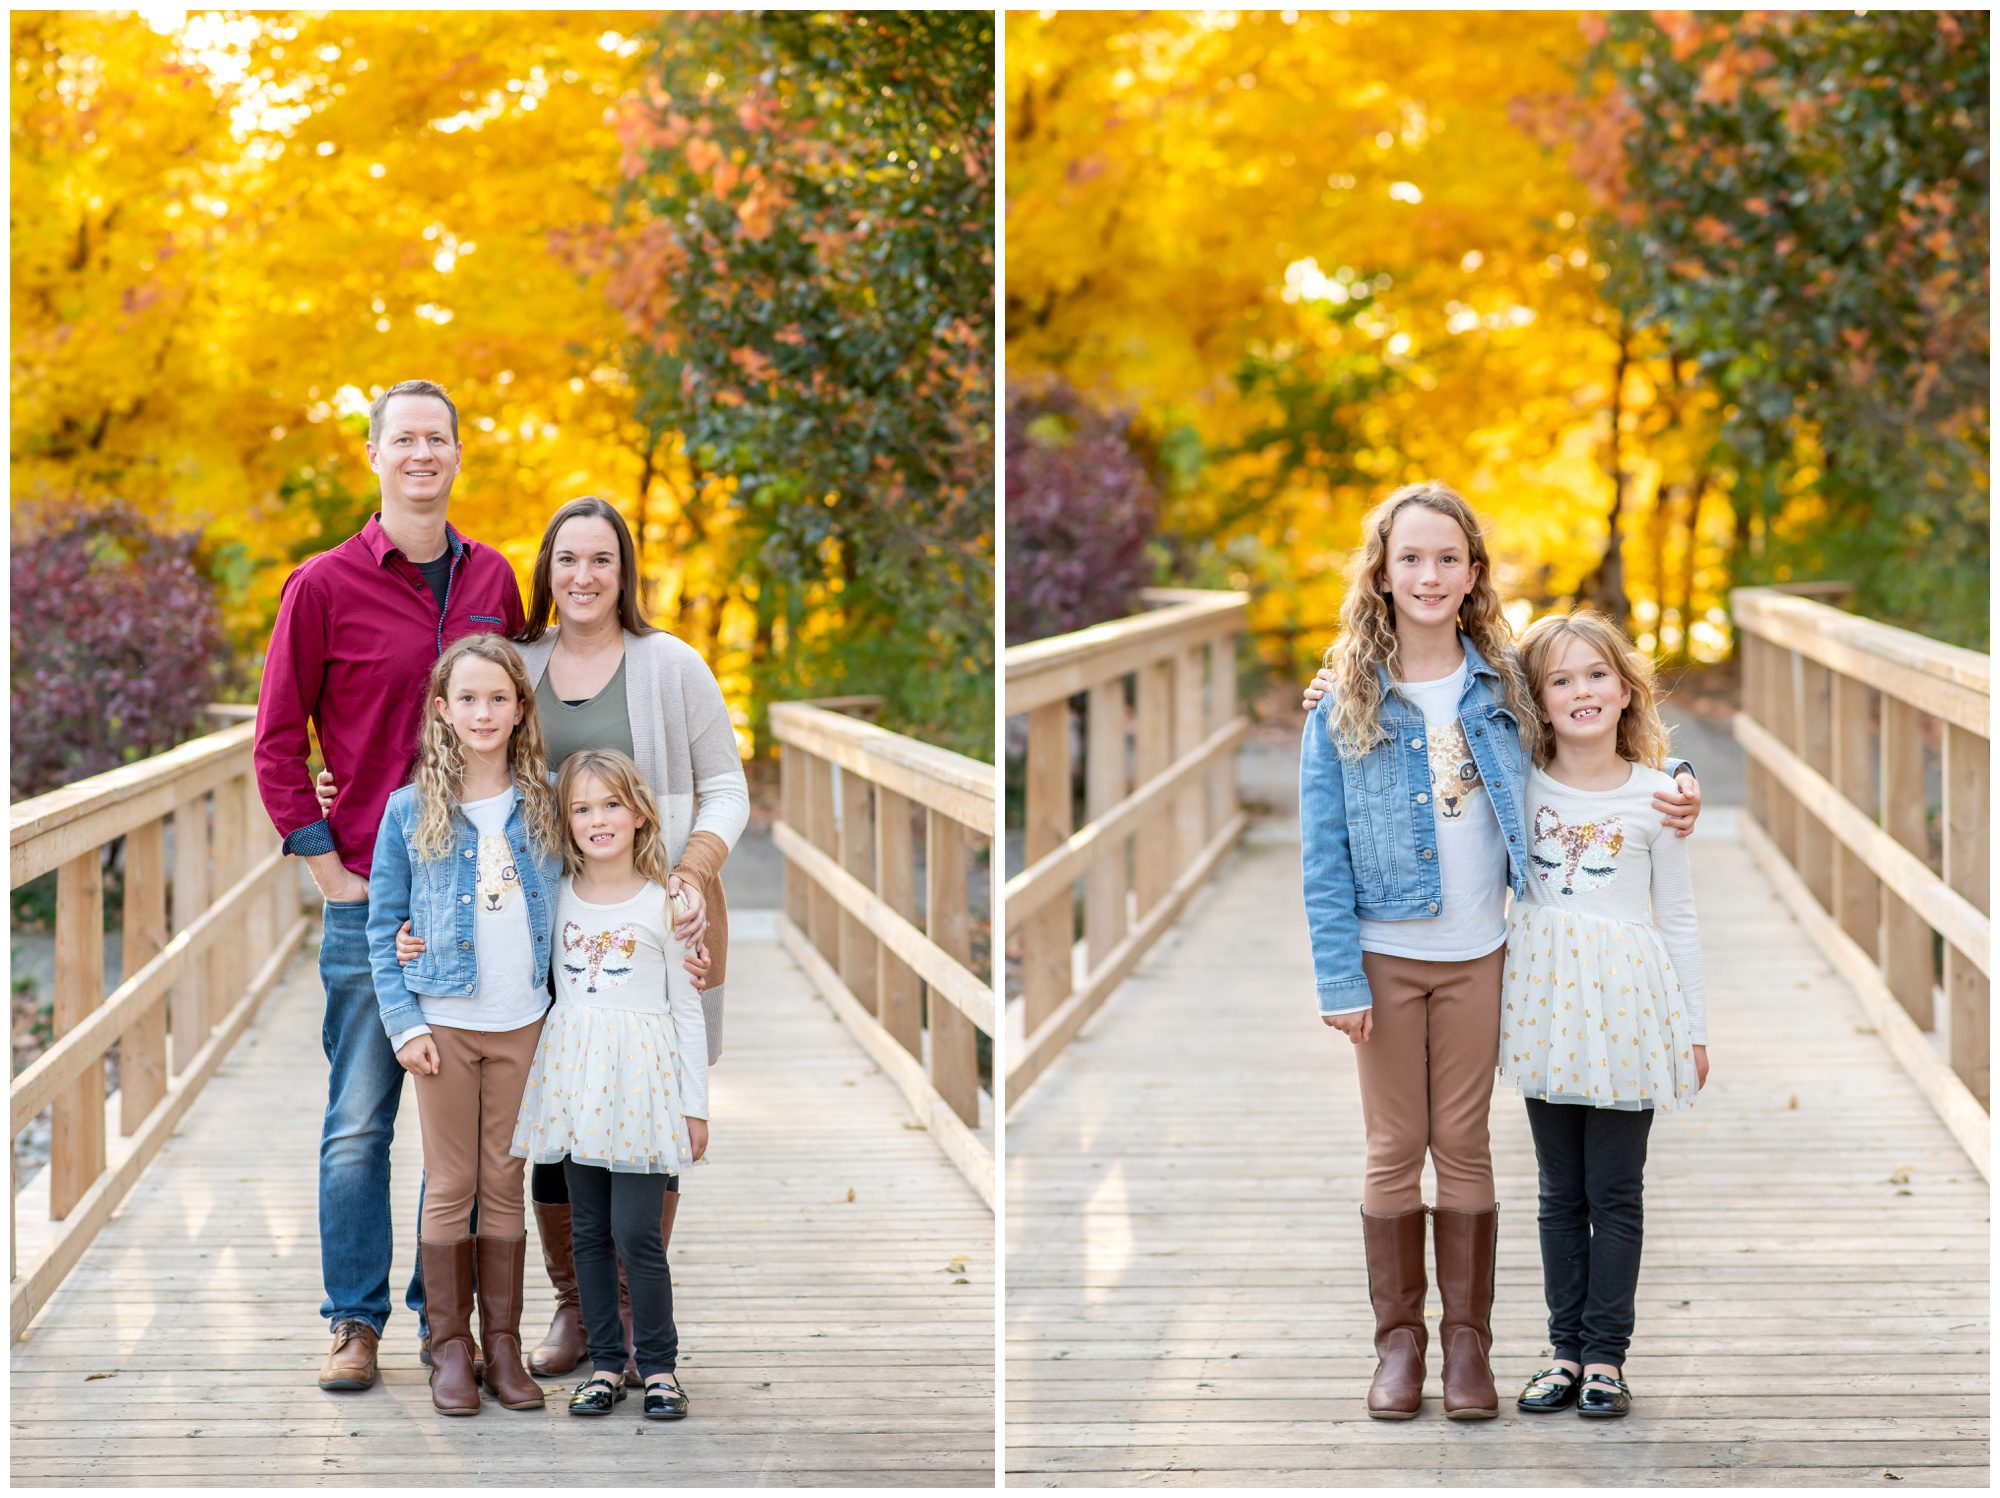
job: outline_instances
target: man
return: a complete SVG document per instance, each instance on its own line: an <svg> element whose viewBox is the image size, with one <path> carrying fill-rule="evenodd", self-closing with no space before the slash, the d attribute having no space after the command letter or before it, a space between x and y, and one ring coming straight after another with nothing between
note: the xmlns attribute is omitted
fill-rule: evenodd
<svg viewBox="0 0 2000 1498"><path fill-rule="evenodd" d="M391 791L407 782L421 727L427 674L447 644L480 631L519 633L525 617L513 570L497 550L464 539L447 525L447 508L462 456L456 409L441 386L408 380L385 390L369 408L368 459L379 479L381 509L357 535L297 567L283 586L260 693L254 761L261 797L287 852L303 857L326 902L319 967L326 998L323 1043L331 1067L319 1162L319 1222L325 1302L334 1342L318 1376L323 1390L366 1390L377 1378L376 1348L390 1309L391 1240L389 1153L404 1075L380 1023L365 934L370 866L380 820ZM308 766L310 721L341 793L331 814L321 815Z"/></svg>

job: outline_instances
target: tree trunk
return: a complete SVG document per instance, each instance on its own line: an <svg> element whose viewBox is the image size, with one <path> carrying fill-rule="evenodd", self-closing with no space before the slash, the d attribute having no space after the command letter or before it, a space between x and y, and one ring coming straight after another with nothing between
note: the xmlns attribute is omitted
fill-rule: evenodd
<svg viewBox="0 0 2000 1498"><path fill-rule="evenodd" d="M1607 470L1612 481L1613 493L1609 512L1607 537L1601 560L1582 586L1583 597L1628 631L1630 627L1630 602L1626 587L1623 553L1624 535L1624 505L1629 478L1623 462L1622 427L1624 383L1632 359L1629 333L1621 320L1617 335L1618 350L1611 399Z"/></svg>

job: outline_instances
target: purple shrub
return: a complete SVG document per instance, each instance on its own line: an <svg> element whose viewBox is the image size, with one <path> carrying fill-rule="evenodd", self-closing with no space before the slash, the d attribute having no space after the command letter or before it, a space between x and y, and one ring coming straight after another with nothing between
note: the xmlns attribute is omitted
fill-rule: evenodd
<svg viewBox="0 0 2000 1498"><path fill-rule="evenodd" d="M11 793L22 799L172 747L202 731L202 711L217 687L223 632L214 589L193 560L201 533L156 531L130 505L114 501L68 507L53 524L14 533L11 558Z"/></svg>
<svg viewBox="0 0 2000 1498"><path fill-rule="evenodd" d="M1145 552L1157 522L1157 494L1151 477L1126 440L1126 421L1096 413L1072 387L1058 383L1033 391L1009 390L1006 465L1006 634L1010 644L1063 633L1135 611L1137 592L1149 582L1152 569Z"/></svg>

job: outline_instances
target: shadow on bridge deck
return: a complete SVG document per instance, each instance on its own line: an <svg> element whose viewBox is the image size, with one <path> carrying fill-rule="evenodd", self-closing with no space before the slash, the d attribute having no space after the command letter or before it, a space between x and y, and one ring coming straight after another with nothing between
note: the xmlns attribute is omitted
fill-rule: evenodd
<svg viewBox="0 0 2000 1498"><path fill-rule="evenodd" d="M1501 1216L1494 1356L1504 1414L1480 1426L1442 1419L1434 1356L1423 1418L1373 1423L1362 1408L1374 1357L1359 1228L1363 1136L1349 1043L1317 1021L1300 891L1296 821L1262 821L1190 911L1019 1106L1008 1127L1008 1485L1873 1485L1988 1484L1988 1187L1734 837L1731 814L1711 811L1692 848L1709 988L1714 1074L1697 1108L1662 1118L1652 1134L1645 1260L1629 1375L1638 1407L1623 1423L1517 1415L1511 1398L1545 1353L1532 1149L1518 1097L1496 1087L1492 1132Z"/></svg>
<svg viewBox="0 0 2000 1498"><path fill-rule="evenodd" d="M976 1193L908 1117L901 1095L837 1024L778 945L740 937L732 949L728 1051L713 1075L714 1163L691 1175L672 1245L677 1317L693 1417L677 1425L645 1423L631 1399L609 1420L571 1420L555 1380L547 1412L507 1413L489 1400L477 1420L434 1415L398 1278L379 1387L361 1394L323 1394L313 1382L323 1350L314 1166L327 1067L317 1044L321 998L310 949L303 952L180 1129L11 1355L11 1480L14 1484L196 1485L991 1485L993 1466L993 1225ZM421 1152L414 1100L406 1095L394 1157L399 1276L407 1274ZM524 1331L537 1338L553 1301L532 1243Z"/></svg>

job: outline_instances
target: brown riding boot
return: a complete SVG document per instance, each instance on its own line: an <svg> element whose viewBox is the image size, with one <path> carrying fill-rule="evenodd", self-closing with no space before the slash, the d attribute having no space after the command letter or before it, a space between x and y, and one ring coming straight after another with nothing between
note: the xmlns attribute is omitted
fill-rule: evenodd
<svg viewBox="0 0 2000 1498"><path fill-rule="evenodd" d="M1425 1207L1394 1215L1361 1214L1370 1293L1376 1323L1375 1340L1378 1362L1367 1398L1367 1411L1373 1419L1409 1419L1420 1413L1428 1336L1423 1315L1427 1283L1425 1273Z"/></svg>
<svg viewBox="0 0 2000 1498"><path fill-rule="evenodd" d="M545 1338L529 1355L528 1368L534 1375L549 1376L565 1374L575 1368L587 1349L587 1338L583 1324L571 1240L571 1207L566 1204L547 1204L536 1202L534 1206L546 1274L557 1295L555 1310Z"/></svg>
<svg viewBox="0 0 2000 1498"><path fill-rule="evenodd" d="M1498 1398L1490 1369L1491 1319L1496 1263L1497 1207L1471 1213L1440 1208L1433 1211L1437 1277L1443 1311L1440 1331L1445 1415L1454 1420L1490 1419L1498 1414Z"/></svg>
<svg viewBox="0 0 2000 1498"><path fill-rule="evenodd" d="M471 1329L474 1240L468 1236L447 1242L420 1241L420 1257L431 1336L432 1369L429 1383L434 1406L442 1415L478 1415L480 1399Z"/></svg>
<svg viewBox="0 0 2000 1498"><path fill-rule="evenodd" d="M545 1399L541 1388L522 1366L519 1329L522 1307L526 1239L480 1236L475 1239L478 1267L478 1303L486 1385L505 1409L542 1409Z"/></svg>

